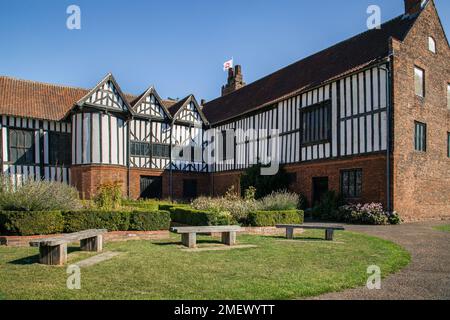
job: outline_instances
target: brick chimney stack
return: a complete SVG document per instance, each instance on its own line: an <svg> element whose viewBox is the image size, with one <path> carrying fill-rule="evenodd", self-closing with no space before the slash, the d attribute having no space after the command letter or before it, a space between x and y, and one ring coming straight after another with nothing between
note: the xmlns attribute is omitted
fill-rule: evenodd
<svg viewBox="0 0 450 320"><path fill-rule="evenodd" d="M420 12L425 4L426 4L427 0L404 0L405 6L405 14L410 15L414 15Z"/></svg>
<svg viewBox="0 0 450 320"><path fill-rule="evenodd" d="M231 67L228 71L228 77L227 84L222 87L222 96L224 96L237 90L245 86L247 84L243 81L242 68L240 65L236 65L234 69Z"/></svg>

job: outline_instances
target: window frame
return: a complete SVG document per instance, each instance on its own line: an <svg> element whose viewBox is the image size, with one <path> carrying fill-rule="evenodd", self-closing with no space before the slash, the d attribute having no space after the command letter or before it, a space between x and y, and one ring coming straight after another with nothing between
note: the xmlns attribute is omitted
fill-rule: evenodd
<svg viewBox="0 0 450 320"><path fill-rule="evenodd" d="M447 108L450 112L450 82L448 82L446 87L447 89Z"/></svg>
<svg viewBox="0 0 450 320"><path fill-rule="evenodd" d="M433 36L428 36L428 50L434 54L437 54L437 45L436 41ZM431 45L433 46L433 51L432 49Z"/></svg>
<svg viewBox="0 0 450 320"><path fill-rule="evenodd" d="M155 143L151 144L151 156L155 158L162 159L169 159L170 157L170 145L168 144L158 143ZM155 151L156 150L159 148L161 151L160 153ZM165 149L167 152L166 154L164 151Z"/></svg>
<svg viewBox="0 0 450 320"><path fill-rule="evenodd" d="M35 140L34 142L36 132L34 130L19 128L8 128L8 162L17 165L32 165L36 164L35 149L36 151ZM31 139L31 143L30 147L26 147L24 142L24 146L17 146L17 134L16 137L16 145L12 147L12 140L11 136L13 132L27 133L30 134ZM26 161L18 161L23 158L23 156L19 158L18 156L17 150L27 150L22 154L25 155L28 153L31 154L31 159ZM15 150L16 156L15 160L12 159L12 154L14 154L13 149ZM25 135L24 138L25 140Z"/></svg>
<svg viewBox="0 0 450 320"><path fill-rule="evenodd" d="M414 121L414 150L417 152L427 152L427 124L422 122L416 121ZM419 145L417 140L421 138L417 130L419 128L424 128L423 132L424 132L422 137L424 141L419 141Z"/></svg>
<svg viewBox="0 0 450 320"><path fill-rule="evenodd" d="M447 132L447 157L450 158L450 132Z"/></svg>
<svg viewBox="0 0 450 320"><path fill-rule="evenodd" d="M355 168L351 169L340 170L340 193L344 199L348 200L357 199L361 199L363 192L363 168ZM353 194L349 194L350 192L350 174L353 174L354 183L353 188L354 186ZM348 185L344 187L344 174L349 174L347 181ZM358 184L358 178L361 179ZM346 188L347 192L343 192Z"/></svg>
<svg viewBox="0 0 450 320"><path fill-rule="evenodd" d="M426 84L426 70L416 65L414 67L414 91L416 96L420 98L425 98L426 94L426 88L425 90ZM417 80L416 75L417 77L417 71L419 71L422 73L421 88L421 93L420 95L417 91Z"/></svg>
<svg viewBox="0 0 450 320"><path fill-rule="evenodd" d="M150 143L142 141L131 140L130 143L130 157L137 157L150 158L152 155L152 150L150 144ZM142 147L147 148L148 148L148 154L144 154L144 152L142 152ZM134 146L134 151L136 151L135 147L138 145L139 147L139 153L134 152L134 154L132 151Z"/></svg>
<svg viewBox="0 0 450 320"><path fill-rule="evenodd" d="M63 132L49 131L48 134L48 160L50 165L54 165L71 166L72 162L71 134ZM59 149L55 152L52 147L54 137L58 137L57 140L59 140L56 147L60 148L64 145L64 150ZM69 142L69 149L66 144L61 142L61 137L65 137ZM56 154L60 153L65 155L64 156L61 163L57 162L61 157Z"/></svg>
<svg viewBox="0 0 450 320"><path fill-rule="evenodd" d="M330 99L300 109L300 126L301 146L304 147L331 142L332 136L332 104Z"/></svg>

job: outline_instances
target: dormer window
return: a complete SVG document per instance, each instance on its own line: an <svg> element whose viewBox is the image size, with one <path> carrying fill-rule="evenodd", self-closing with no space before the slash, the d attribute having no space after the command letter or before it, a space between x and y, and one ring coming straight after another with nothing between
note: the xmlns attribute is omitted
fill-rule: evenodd
<svg viewBox="0 0 450 320"><path fill-rule="evenodd" d="M431 52L436 53L436 43L434 39L435 38L429 37L428 38L428 47Z"/></svg>

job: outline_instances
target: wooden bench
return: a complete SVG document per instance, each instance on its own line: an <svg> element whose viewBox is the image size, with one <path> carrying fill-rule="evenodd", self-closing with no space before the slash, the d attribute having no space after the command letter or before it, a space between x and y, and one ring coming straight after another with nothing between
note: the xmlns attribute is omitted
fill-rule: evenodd
<svg viewBox="0 0 450 320"><path fill-rule="evenodd" d="M197 226L195 227L173 227L169 230L176 233L181 234L182 240L183 245L189 248L196 248L196 239L197 233L204 233L208 234L213 233L221 233L222 244L223 243L227 245L232 246L236 244L236 233L242 231L240 226Z"/></svg>
<svg viewBox="0 0 450 320"><path fill-rule="evenodd" d="M325 240L329 241L333 241L333 239L334 231L339 230L345 230L345 228L341 226L320 226L300 225L296 225L292 224L294 225L276 225L277 228L282 228L286 229L286 238L289 239L293 239L294 237L294 229L308 229L325 230Z"/></svg>
<svg viewBox="0 0 450 320"><path fill-rule="evenodd" d="M80 247L82 251L101 252L103 244L103 234L107 233L107 230L101 229L93 229L69 234L65 234L59 237L47 238L30 241L30 246L35 247L39 247L39 261L41 264L52 265L64 265L67 261L67 244L80 241Z"/></svg>

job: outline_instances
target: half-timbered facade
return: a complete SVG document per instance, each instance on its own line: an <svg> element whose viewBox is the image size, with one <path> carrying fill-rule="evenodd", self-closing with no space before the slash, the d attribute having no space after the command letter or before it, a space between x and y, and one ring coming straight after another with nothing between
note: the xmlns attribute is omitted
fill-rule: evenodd
<svg viewBox="0 0 450 320"><path fill-rule="evenodd" d="M448 97L450 78L450 49L433 1L405 0L405 13L381 25L380 29L370 30L306 58L248 85L244 84L241 66L229 70L228 83L222 89L222 96L200 106L192 94L181 100L162 100L153 86L138 96L124 94L110 73L91 90L58 86L0 77L1 170L18 184L29 178L61 181L74 184L86 198L92 196L102 183L116 181L122 183L124 194L132 198L147 197L191 198L201 194L223 194L232 184L239 189L239 178L243 170L257 163L270 164L275 161L289 172L292 179L291 189L304 194L312 206L328 190L335 190L349 201L384 203L390 210L399 210L405 217L430 216L425 204L430 203L437 211L432 216L450 215L450 161L448 156L450 124Z"/></svg>

